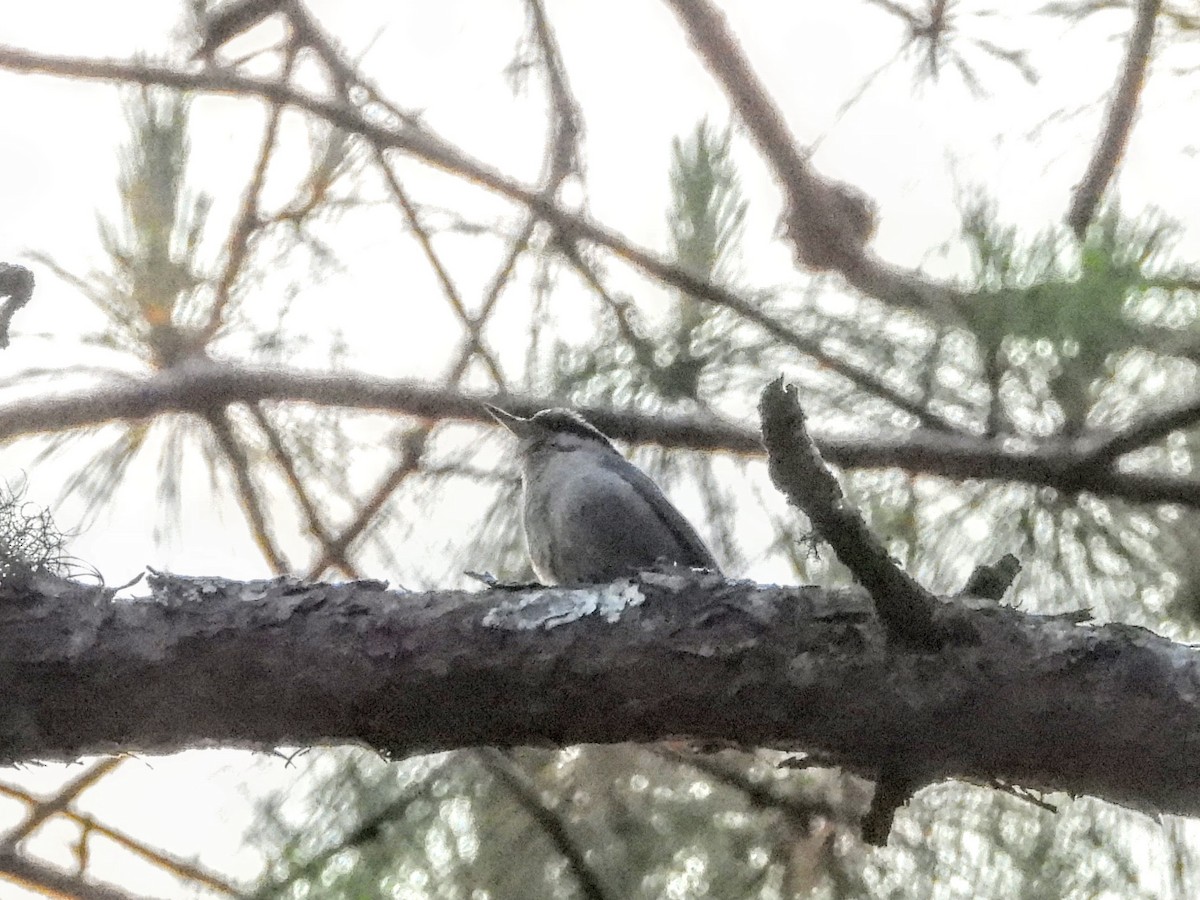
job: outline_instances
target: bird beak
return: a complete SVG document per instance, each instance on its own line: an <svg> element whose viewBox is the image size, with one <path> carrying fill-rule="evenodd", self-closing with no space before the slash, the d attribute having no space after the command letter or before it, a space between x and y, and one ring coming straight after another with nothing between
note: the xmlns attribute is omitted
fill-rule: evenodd
<svg viewBox="0 0 1200 900"><path fill-rule="evenodd" d="M523 437L529 434L531 430L530 420L516 416L500 408L485 403L483 404L489 413L496 421L518 437Z"/></svg>

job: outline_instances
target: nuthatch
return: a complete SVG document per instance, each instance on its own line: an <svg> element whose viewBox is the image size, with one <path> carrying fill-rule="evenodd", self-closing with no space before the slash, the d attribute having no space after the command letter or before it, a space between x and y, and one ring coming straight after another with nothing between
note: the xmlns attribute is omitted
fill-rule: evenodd
<svg viewBox="0 0 1200 900"><path fill-rule="evenodd" d="M605 435L576 413L566 409L546 409L526 420L489 405L491 415L519 438L523 491L523 522L530 559L537 577L543 584L605 583L663 562L718 571L717 562L692 527L648 476L625 459Z"/></svg>

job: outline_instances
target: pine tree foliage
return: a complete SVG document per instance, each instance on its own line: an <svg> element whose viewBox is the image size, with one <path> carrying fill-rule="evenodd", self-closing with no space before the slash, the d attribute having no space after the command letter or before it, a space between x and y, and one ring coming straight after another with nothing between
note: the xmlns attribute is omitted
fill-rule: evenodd
<svg viewBox="0 0 1200 900"><path fill-rule="evenodd" d="M84 275L43 251L35 258L89 304L99 324L78 337L96 365L19 372L3 389L69 377L89 385L225 360L410 374L400 357L421 355L404 314L435 295L461 341L456 355L437 363L445 386L671 416L745 418L763 384L783 371L802 388L806 413L824 435L867 437L919 427L886 393L932 412L964 433L1014 447L1051 447L1128 424L1198 393L1200 290L1184 228L1151 208L1132 212L1112 195L1079 240L1065 225L1032 230L1004 222L999 202L982 186L961 200L961 227L944 248L964 298L951 322L852 291L837 275L802 272L783 284L756 277L753 222L771 215L747 199L749 135L702 120L671 142L666 211L662 256L682 271L732 292L809 342L807 351L784 345L740 313L654 280L628 276L622 260L523 208L446 209L410 190L418 166L357 135L261 100L265 130L239 198L195 188L195 100L159 87L129 88L115 200L99 214L100 262ZM869 851L857 837L871 784L773 753L664 745L463 751L394 762L362 750L314 750L298 758L296 787L266 801L251 836L268 865L252 896L264 898L493 898L556 897L937 898L1186 896L1196 842L1186 827L1069 796L1029 797L1005 786L941 785L922 790L898 815L890 847ZM489 568L502 578L527 578L509 437L474 424L285 404L236 404L207 416L173 415L45 436L37 465L64 465L63 495L83 498L92 518L112 509L154 469L158 528L187 518L186 489L200 483L209 502L235 502L267 565L277 571L387 577L413 588L465 583L463 569ZM1200 617L1197 512L1022 484L873 470L841 473L849 498L903 566L936 592L957 592L975 565L1014 552L1024 568L1008 600L1046 614L1087 604L1096 617L1141 624L1192 640ZM626 447L698 524L728 574L845 584L850 576L774 492L760 462L736 456ZM923 102L966 93L981 99L1041 79L1032 53L992 33L1005 9L984 3L870 0L860 5L898 25L892 56L870 70L833 116L835 123L902 70ZM519 99L545 92L566 175L544 189L549 203L588 186L569 55L547 37L543 4L526 0L517 56L505 70ZM0 575L62 568L67 544L51 518L0 490ZM357 233L386 234L392 264L368 298L345 296L323 317L306 305L312 287L348 274L338 229L351 220ZM376 123L402 123L417 144L427 135L424 118L385 101L370 83L333 72L321 97ZM278 60L282 79L311 77L339 48L318 43L320 22L294 19L262 56ZM1167 436L1120 460L1122 471L1191 475L1199 449L1195 429ZM1161 56L1190 73L1199 18L1182 3L1165 2L1157 15ZM1034 15L1073 26L1128 17L1141 3L1043 3ZM364 364L350 329L361 301L367 329L396 335L384 364ZM247 2L277 24L302 5ZM207 75L235 73L252 56L204 64ZM305 147L285 166L272 154L284 142ZM828 364L846 362L865 376L855 382Z"/></svg>

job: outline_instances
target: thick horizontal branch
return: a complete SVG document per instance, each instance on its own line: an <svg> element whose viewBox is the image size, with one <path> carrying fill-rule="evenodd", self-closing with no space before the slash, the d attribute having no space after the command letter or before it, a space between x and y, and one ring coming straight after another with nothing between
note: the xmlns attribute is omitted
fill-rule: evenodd
<svg viewBox="0 0 1200 900"><path fill-rule="evenodd" d="M149 597L116 602L104 591L42 576L0 586L0 680L6 692L0 711L0 755L6 760L57 759L122 750L151 753L215 744L248 748L358 741L397 755L462 747L653 741L673 737L811 751L855 771L900 773L915 785L956 777L1067 791L1185 815L1200 815L1200 769L1194 765L1194 738L1200 731L1200 652L1130 626L1083 626L1004 608L941 604L937 615L955 637L935 653L913 652L887 640L861 592L735 584L712 574L666 571L595 587L409 594L368 582L306 585L289 579L249 582L151 575Z"/></svg>
<svg viewBox="0 0 1200 900"><path fill-rule="evenodd" d="M1098 464L1091 458L1085 443L1056 444L1028 449L1011 449L1002 441L913 432L907 435L868 440L816 440L825 460L844 468L853 469L898 468L914 474L928 474L954 479L1006 481L1053 488L1068 496L1085 493L1137 503L1166 504L1200 507L1200 480L1172 476L1115 471L1106 462Z"/></svg>
<svg viewBox="0 0 1200 900"><path fill-rule="evenodd" d="M448 419L492 423L481 402L498 400L412 381L381 379L348 373L315 373L194 360L147 377L55 396L23 399L0 405L0 443L24 435L98 426L117 420L141 420L168 413L204 414L236 402L288 401L399 413L432 421ZM897 468L912 473L959 479L1009 481L1054 488L1070 496L1082 492L1139 503L1167 503L1200 508L1200 481L1172 476L1118 472L1111 467L1109 453L1096 460L1097 440L1086 435L1077 443L1016 450L1000 441L922 429L879 438L815 438L825 460L847 469ZM763 451L758 431L720 423L597 408L580 410L612 438L673 448L761 456ZM562 402L560 398L503 397L499 403L522 417ZM1184 409L1176 415L1172 422L1191 424Z"/></svg>

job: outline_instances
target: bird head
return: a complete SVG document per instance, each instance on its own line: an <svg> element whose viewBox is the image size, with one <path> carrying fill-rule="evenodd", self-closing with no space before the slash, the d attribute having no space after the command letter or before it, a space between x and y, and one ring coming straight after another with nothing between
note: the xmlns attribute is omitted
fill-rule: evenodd
<svg viewBox="0 0 1200 900"><path fill-rule="evenodd" d="M554 408L543 410L528 418L522 418L492 405L485 405L490 414L520 440L520 452L526 456L545 450L568 452L584 449L593 449L617 452L607 437L579 414L565 408Z"/></svg>

